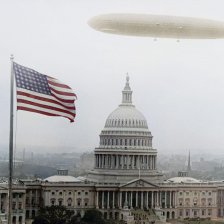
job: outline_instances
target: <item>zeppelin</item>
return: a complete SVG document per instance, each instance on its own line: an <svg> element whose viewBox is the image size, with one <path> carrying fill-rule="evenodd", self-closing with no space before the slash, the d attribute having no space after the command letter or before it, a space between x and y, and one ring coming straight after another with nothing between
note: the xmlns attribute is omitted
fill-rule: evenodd
<svg viewBox="0 0 224 224"><path fill-rule="evenodd" d="M108 33L121 35L138 36L160 38L195 39L213 39L224 38L224 22L212 20L198 18L173 16L161 15L137 14L105 14L103 15L95 16L88 21L89 26L98 31Z"/></svg>

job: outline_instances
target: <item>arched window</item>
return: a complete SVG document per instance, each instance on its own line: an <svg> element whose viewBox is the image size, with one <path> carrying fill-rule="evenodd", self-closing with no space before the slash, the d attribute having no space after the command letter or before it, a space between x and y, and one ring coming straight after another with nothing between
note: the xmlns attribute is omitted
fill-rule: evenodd
<svg viewBox="0 0 224 224"><path fill-rule="evenodd" d="M52 198L51 201L51 205L55 205L55 200L56 202L55 198Z"/></svg>
<svg viewBox="0 0 224 224"><path fill-rule="evenodd" d="M58 200L58 205L61 206L63 205L63 200L64 199L60 198Z"/></svg>
<svg viewBox="0 0 224 224"><path fill-rule="evenodd" d="M67 204L69 207L72 206L72 200L73 199L69 198L68 197Z"/></svg>

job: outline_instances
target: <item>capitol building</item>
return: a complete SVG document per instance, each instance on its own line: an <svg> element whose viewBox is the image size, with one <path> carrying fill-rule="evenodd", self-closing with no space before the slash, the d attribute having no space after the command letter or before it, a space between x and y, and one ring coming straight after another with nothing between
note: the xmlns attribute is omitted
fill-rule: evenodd
<svg viewBox="0 0 224 224"><path fill-rule="evenodd" d="M94 153L95 161L93 170L89 171L87 175L82 177L77 177L69 176L67 170L59 170L57 175L41 180L28 180L18 181L13 187L13 211L12 220L13 224L20 224L29 223L30 220L37 215L40 206L63 205L72 210L77 214L83 215L87 209L97 209L101 211L105 219L110 219L123 220L128 224L164 223L170 219L201 218L217 219L218 218L222 219L224 215L224 183L221 181L211 182L198 180L187 176L185 172L179 176L164 180L163 176L157 169L157 149L153 148L153 137L148 127L147 121L142 113L136 109L132 101L132 92L129 82L129 78L127 75L125 86L122 92L122 99L121 103L107 118L103 129L100 134L99 146L95 149ZM7 184L0 184L0 217L3 224L7 213Z"/></svg>

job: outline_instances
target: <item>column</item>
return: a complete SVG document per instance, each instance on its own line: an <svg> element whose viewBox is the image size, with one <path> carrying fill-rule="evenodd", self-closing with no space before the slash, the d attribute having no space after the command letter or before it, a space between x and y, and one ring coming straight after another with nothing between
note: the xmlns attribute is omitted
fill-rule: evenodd
<svg viewBox="0 0 224 224"><path fill-rule="evenodd" d="M130 194L131 192L130 199L130 207L132 210L133 207L133 203L132 202L133 194L132 196L133 192L131 190Z"/></svg>
<svg viewBox="0 0 224 224"><path fill-rule="evenodd" d="M133 170L134 168L134 158L135 158L133 154L132 156L132 160L130 161L132 161L131 166Z"/></svg>
<svg viewBox="0 0 224 224"><path fill-rule="evenodd" d="M119 208L122 208L122 192L120 192L119 203Z"/></svg>
<svg viewBox="0 0 224 224"><path fill-rule="evenodd" d="M111 155L111 162L110 160L111 164L110 168L113 169L114 169L114 155Z"/></svg>
<svg viewBox="0 0 224 224"><path fill-rule="evenodd" d="M151 200L151 208L154 208L154 192L152 190L151 195L152 195Z"/></svg>
<svg viewBox="0 0 224 224"><path fill-rule="evenodd" d="M108 190L107 197L107 209L111 208L109 206L109 194L110 192Z"/></svg>
<svg viewBox="0 0 224 224"><path fill-rule="evenodd" d="M173 194L174 202L173 207L176 208L176 192L174 190L174 196Z"/></svg>
<svg viewBox="0 0 224 224"><path fill-rule="evenodd" d="M125 168L124 167L124 158L122 154L121 156L121 169Z"/></svg>
<svg viewBox="0 0 224 224"><path fill-rule="evenodd" d="M159 207L159 191L157 191L156 194L157 195L156 198L156 207Z"/></svg>
<svg viewBox="0 0 224 224"><path fill-rule="evenodd" d="M136 208L138 208L138 191L136 191Z"/></svg>
<svg viewBox="0 0 224 224"><path fill-rule="evenodd" d="M130 158L129 157L131 156L127 155L127 169L129 169L129 164Z"/></svg>
<svg viewBox="0 0 224 224"><path fill-rule="evenodd" d="M125 204L127 204L128 203L127 198L127 190L125 193Z"/></svg>
<svg viewBox="0 0 224 224"><path fill-rule="evenodd" d="M146 207L148 210L148 190L146 193Z"/></svg>
<svg viewBox="0 0 224 224"><path fill-rule="evenodd" d="M142 210L144 205L143 204L143 190L141 193L141 208Z"/></svg>
<svg viewBox="0 0 224 224"><path fill-rule="evenodd" d="M171 205L172 199L171 201L172 197L172 192L171 190L169 194L170 198L170 203L169 201L170 205L169 203L169 208L172 208L172 203Z"/></svg>
<svg viewBox="0 0 224 224"><path fill-rule="evenodd" d="M148 169L148 164L149 166L148 161L148 156L146 154L146 169Z"/></svg>
<svg viewBox="0 0 224 224"><path fill-rule="evenodd" d="M167 208L167 191L165 191L165 208Z"/></svg>
<svg viewBox="0 0 224 224"><path fill-rule="evenodd" d="M98 204L99 197L99 193L100 192L96 191L96 207L98 210L99 206L99 202Z"/></svg>
<svg viewBox="0 0 224 224"><path fill-rule="evenodd" d="M114 205L115 199L115 192L113 190L113 198L112 207L114 210L115 207L115 203Z"/></svg>
<svg viewBox="0 0 224 224"><path fill-rule="evenodd" d="M118 169L119 163L119 155L116 155L116 169Z"/></svg>
<svg viewBox="0 0 224 224"><path fill-rule="evenodd" d="M102 209L104 209L104 191L102 191Z"/></svg>

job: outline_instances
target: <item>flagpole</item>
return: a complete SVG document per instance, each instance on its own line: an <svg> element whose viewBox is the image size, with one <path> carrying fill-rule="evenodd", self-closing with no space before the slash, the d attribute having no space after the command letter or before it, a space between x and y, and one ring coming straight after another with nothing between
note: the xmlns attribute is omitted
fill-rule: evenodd
<svg viewBox="0 0 224 224"><path fill-rule="evenodd" d="M9 145L9 168L8 187L8 224L11 224L12 214L12 190L13 172L13 126L14 112L13 114L14 108L14 77L13 64L13 60L14 58L12 54L10 58L11 62L11 69L10 88L10 126Z"/></svg>

